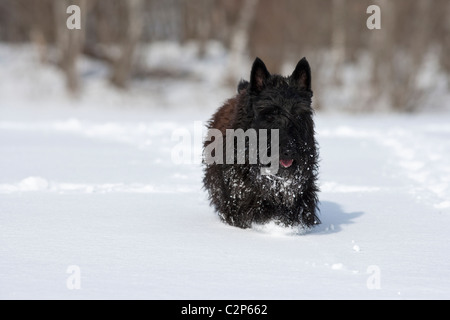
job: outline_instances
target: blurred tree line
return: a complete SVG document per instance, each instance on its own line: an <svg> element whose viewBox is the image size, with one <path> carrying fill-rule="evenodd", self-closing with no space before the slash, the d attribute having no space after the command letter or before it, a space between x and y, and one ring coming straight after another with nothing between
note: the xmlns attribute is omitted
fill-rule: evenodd
<svg viewBox="0 0 450 320"><path fill-rule="evenodd" d="M139 44L167 40L182 43L193 40L198 41L200 58L205 52L205 47L209 40L219 41L230 51L229 76L235 80L239 77L240 58L258 56L264 60L271 72L280 72L286 61L295 61L306 55L314 68L314 86L342 85L342 66L355 63L362 54L370 56L371 66L368 86L359 88L361 92L361 109L370 110L381 95L388 97L393 108L402 111L414 111L420 107L421 98L424 93L417 84L421 76L421 69L430 53L436 58L443 73L450 75L450 1L444 0L233 0L12 0L0 0L0 41L13 43L32 42L39 50L41 61L55 63L65 72L69 90L76 92L80 87L80 81L76 69L76 61L81 54L105 61L110 67L111 73L110 80L116 86L124 88L134 76L152 75L151 71L142 66L136 56ZM67 13L66 8L72 4L80 6L82 14L82 29L74 32L66 28ZM381 9L381 30L368 30L366 26L368 15L365 10L372 4L380 5Z"/></svg>

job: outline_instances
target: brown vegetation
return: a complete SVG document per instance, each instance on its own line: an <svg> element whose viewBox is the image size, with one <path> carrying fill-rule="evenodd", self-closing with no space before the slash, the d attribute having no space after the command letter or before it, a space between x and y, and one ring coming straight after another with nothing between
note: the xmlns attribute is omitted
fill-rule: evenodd
<svg viewBox="0 0 450 320"><path fill-rule="evenodd" d="M81 87L76 72L76 62L79 55L83 53L106 62L111 66L111 83L124 89L135 74L152 74L151 70L145 71L145 66L139 66L136 52L140 43L149 43L160 40L183 42L194 40L200 44L199 56L203 56L206 42L210 40L221 41L230 51L230 78L240 78L237 60L245 54L252 58L259 55L265 62L271 72L280 72L285 63L306 56L315 68L314 87L331 84L342 85L341 78L342 65L356 62L360 54L369 54L372 62L370 90L359 109L371 110L381 95L387 96L393 109L403 111L415 111L420 105L420 99L425 94L416 85L420 75L420 68L431 51L436 55L442 70L450 74L450 3L446 0L425 1L417 0L314 0L130 0L41 0L37 1L21 0L0 0L0 41L13 43L22 42L33 42L37 48L42 62L58 63L67 76L67 88L75 93ZM65 9L70 3L82 6L83 18L82 31L68 32L64 25L68 16ZM368 30L366 26L366 8L372 4L380 5L382 12L382 30ZM323 77L322 65L332 66L333 70ZM50 47L58 50L56 57L51 55Z"/></svg>

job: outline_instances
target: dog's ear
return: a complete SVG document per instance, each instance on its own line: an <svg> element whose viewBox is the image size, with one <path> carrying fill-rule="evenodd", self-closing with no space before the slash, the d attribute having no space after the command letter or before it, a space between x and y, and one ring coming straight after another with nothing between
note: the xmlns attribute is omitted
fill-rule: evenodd
<svg viewBox="0 0 450 320"><path fill-rule="evenodd" d="M237 89L238 93L241 93L242 91L247 89L249 85L249 82L245 80L241 80L238 85Z"/></svg>
<svg viewBox="0 0 450 320"><path fill-rule="evenodd" d="M308 62L304 56L298 63L294 71L291 76L291 80L293 85L298 87L301 90L306 90L311 91L311 71L310 66Z"/></svg>
<svg viewBox="0 0 450 320"><path fill-rule="evenodd" d="M257 58L256 58L253 64L251 72L250 83L250 91L251 91L255 93L259 93L264 89L266 84L266 80L270 77L270 74L267 69L264 63L261 59Z"/></svg>

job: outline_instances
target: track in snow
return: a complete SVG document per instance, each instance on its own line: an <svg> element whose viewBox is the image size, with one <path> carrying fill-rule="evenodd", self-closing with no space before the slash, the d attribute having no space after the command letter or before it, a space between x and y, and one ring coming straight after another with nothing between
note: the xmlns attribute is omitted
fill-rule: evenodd
<svg viewBox="0 0 450 320"><path fill-rule="evenodd" d="M0 298L180 298L219 299L378 298L449 298L450 287L449 234L446 228L450 221L450 138L447 116L429 116L403 117L399 116L335 117L328 115L317 115L317 128L321 159L321 225L307 233L270 224L243 231L222 224L209 206L201 186L202 172L200 164L176 165L171 162L172 131L180 127L193 128L194 115L159 116L141 111L126 119L113 115L103 121L96 116L21 119L2 117L0 124L0 196ZM73 264L81 269L81 290L69 290L66 285L67 268ZM368 285L374 267L379 269L380 287L373 289Z"/></svg>

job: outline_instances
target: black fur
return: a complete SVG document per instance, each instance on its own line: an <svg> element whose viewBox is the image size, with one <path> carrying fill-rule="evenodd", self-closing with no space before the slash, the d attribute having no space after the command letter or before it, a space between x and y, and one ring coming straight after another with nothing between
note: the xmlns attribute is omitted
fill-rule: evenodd
<svg viewBox="0 0 450 320"><path fill-rule="evenodd" d="M231 225L243 228L251 227L252 223L265 223L271 221L287 226L301 225L308 228L320 223L317 206L318 202L317 194L318 156L317 145L314 134L313 110L311 106L312 93L311 88L311 71L306 58L301 59L291 76L271 75L262 61L258 57L253 64L250 78L250 82L243 80L238 84L238 95L229 100L215 113L208 126L222 131L225 146L225 129L279 129L279 142L280 160L287 162L293 161L291 167L280 167L276 175L261 175L262 164L210 164L205 167L204 187L208 190L210 199L222 220ZM205 141L204 146L208 146L212 141Z"/></svg>

